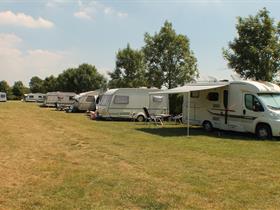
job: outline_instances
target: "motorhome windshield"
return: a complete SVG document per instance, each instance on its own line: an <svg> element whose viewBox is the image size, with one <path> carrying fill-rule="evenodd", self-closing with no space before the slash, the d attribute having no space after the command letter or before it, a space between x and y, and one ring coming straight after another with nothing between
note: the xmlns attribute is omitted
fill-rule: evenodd
<svg viewBox="0 0 280 210"><path fill-rule="evenodd" d="M102 105L102 106L110 104L112 96L110 95L103 95L100 103L98 104L101 105Z"/></svg>
<svg viewBox="0 0 280 210"><path fill-rule="evenodd" d="M271 109L280 110L280 93L259 93L258 95L259 97L267 107Z"/></svg>

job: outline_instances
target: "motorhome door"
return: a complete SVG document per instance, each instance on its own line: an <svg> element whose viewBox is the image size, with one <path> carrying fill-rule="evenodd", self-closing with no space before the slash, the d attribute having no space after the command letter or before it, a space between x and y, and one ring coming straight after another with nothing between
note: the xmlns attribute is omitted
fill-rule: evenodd
<svg viewBox="0 0 280 210"><path fill-rule="evenodd" d="M264 110L264 109L261 103L257 97L254 94L250 93L244 93L243 96L243 113L242 121L241 121L244 127L245 131L250 132L254 132L254 120L261 116L263 114Z"/></svg>

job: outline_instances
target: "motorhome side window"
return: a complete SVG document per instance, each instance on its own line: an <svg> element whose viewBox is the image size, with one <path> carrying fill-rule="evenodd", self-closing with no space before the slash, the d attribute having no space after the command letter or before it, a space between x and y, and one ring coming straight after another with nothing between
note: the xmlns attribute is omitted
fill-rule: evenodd
<svg viewBox="0 0 280 210"><path fill-rule="evenodd" d="M129 102L129 96L124 96L116 95L114 99L114 103L117 104L128 104Z"/></svg>
<svg viewBox="0 0 280 210"><path fill-rule="evenodd" d="M249 94L245 94L245 107L249 110L261 112L264 111L264 110L259 100L253 95Z"/></svg>
<svg viewBox="0 0 280 210"><path fill-rule="evenodd" d="M191 92L190 96L192 97L190 98L199 98L199 91L193 91L195 92Z"/></svg>
<svg viewBox="0 0 280 210"><path fill-rule="evenodd" d="M153 96L153 102L162 102L163 100L163 96Z"/></svg>
<svg viewBox="0 0 280 210"><path fill-rule="evenodd" d="M209 92L207 96L207 99L210 101L218 101L219 99L219 93L215 92Z"/></svg>
<svg viewBox="0 0 280 210"><path fill-rule="evenodd" d="M94 100L94 96L87 96L86 101L87 102L93 102Z"/></svg>
<svg viewBox="0 0 280 210"><path fill-rule="evenodd" d="M30 100L31 99L35 97L33 95L29 95Z"/></svg>

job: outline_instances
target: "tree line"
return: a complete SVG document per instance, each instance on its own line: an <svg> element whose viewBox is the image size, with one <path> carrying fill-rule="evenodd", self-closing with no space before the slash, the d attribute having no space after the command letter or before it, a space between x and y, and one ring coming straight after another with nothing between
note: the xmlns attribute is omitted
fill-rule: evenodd
<svg viewBox="0 0 280 210"><path fill-rule="evenodd" d="M115 68L113 72L107 72L110 78L108 82L104 76L98 72L95 66L88 64L83 64L76 68L68 68L56 77L52 75L43 79L36 76L32 77L29 84L29 88L25 87L21 81L16 81L11 88L6 81L0 81L0 91L8 92L8 98L20 98L24 93L33 92L67 91L79 93L90 90L103 88L142 87L173 88L194 80L199 76L196 57L190 47L190 41L186 35L177 34L170 22L166 21L159 31L154 34L144 33L144 46L140 49L132 49L129 42L124 49L119 49L116 54ZM238 16L236 25L237 35L233 41L229 42L228 48L222 48L223 57L228 61L228 66L243 78L248 79L271 81L276 81L280 68L280 23L271 18L267 9L263 7L256 15L243 18Z"/></svg>

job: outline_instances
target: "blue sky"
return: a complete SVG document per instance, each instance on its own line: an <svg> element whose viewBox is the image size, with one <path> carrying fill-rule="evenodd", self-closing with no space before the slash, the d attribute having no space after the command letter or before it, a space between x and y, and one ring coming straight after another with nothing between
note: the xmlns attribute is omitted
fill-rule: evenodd
<svg viewBox="0 0 280 210"><path fill-rule="evenodd" d="M227 68L226 62L222 56L222 47L227 47L228 42L236 36L235 25L237 16L245 17L251 14L255 15L259 9L265 7L271 12L271 16L276 20L280 21L280 1L245 1L238 0L234 1L218 0L173 0L134 0L105 0L101 1L81 0L0 0L0 80L6 80L12 85L14 81L21 80L27 85L32 76L36 75L43 78L52 74L56 76L64 70L70 67L75 67L84 62L95 65L101 73L107 76L107 71L113 71L115 64L115 55L118 50L124 48L129 43L134 48L141 48L144 44L143 38L145 32L152 34L159 31L165 20L171 21L176 32L186 35L190 40L190 45L198 60L199 73L202 77L213 76L219 79L229 78L233 72Z"/></svg>

